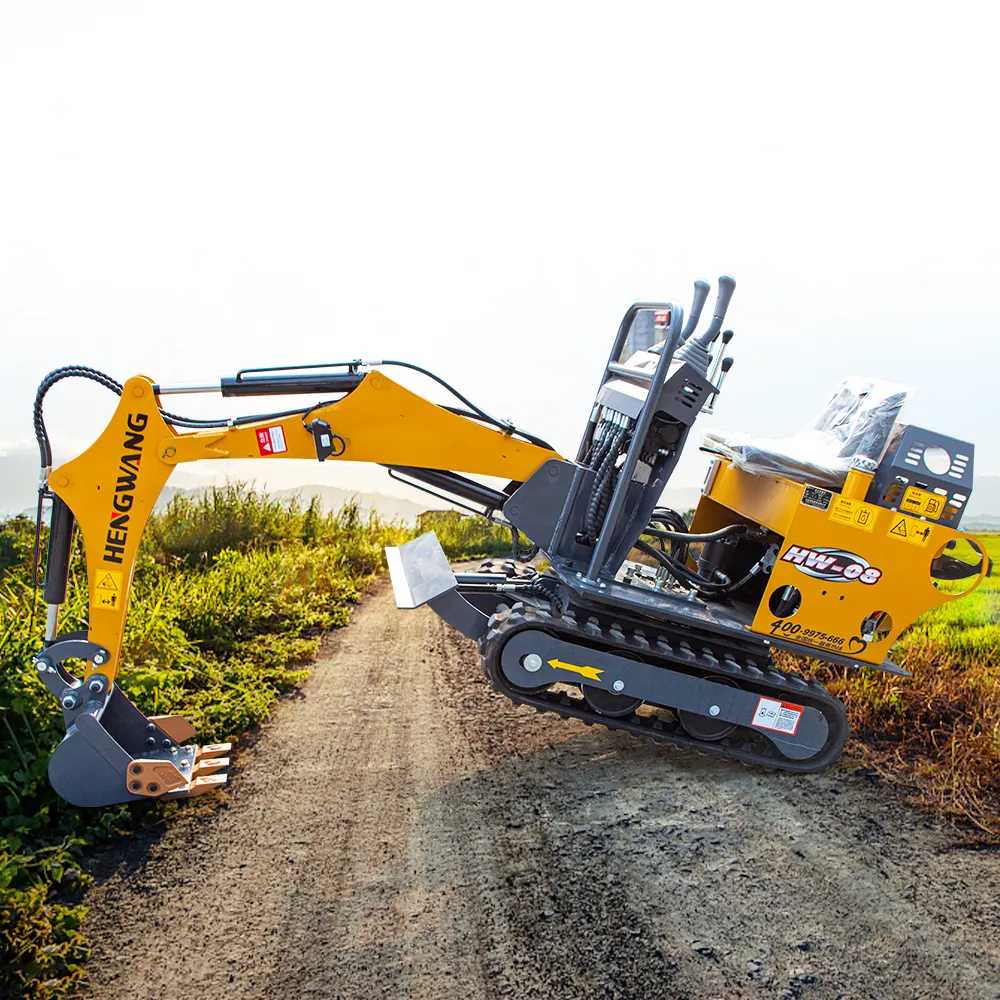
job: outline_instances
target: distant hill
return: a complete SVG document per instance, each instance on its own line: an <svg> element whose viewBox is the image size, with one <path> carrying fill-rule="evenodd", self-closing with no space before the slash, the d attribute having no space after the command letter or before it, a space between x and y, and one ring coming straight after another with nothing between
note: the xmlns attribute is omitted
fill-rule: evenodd
<svg viewBox="0 0 1000 1000"><path fill-rule="evenodd" d="M313 496L318 496L325 511L336 511L346 503L355 500L362 507L374 509L380 516L388 518L397 518L410 523L414 522L419 514L425 511L435 509L447 509L449 505L428 495L425 501L414 501L377 492L359 492L341 488L322 485L307 485L300 488L276 491L274 495L283 498L290 498L297 495L307 500Z"/></svg>
<svg viewBox="0 0 1000 1000"><path fill-rule="evenodd" d="M37 450L30 450L26 448L11 451L6 454L0 454L0 517L6 517L29 510L34 517L39 473L39 459Z"/></svg>
<svg viewBox="0 0 1000 1000"><path fill-rule="evenodd" d="M354 497L362 507L375 509L382 516L399 518L412 524L418 514L426 510L447 508L447 503L413 490L413 499L394 496L376 491L356 491L346 488L310 483L294 489L284 489L270 492L279 497L289 497L297 493L306 500L313 495L319 495L326 510L335 510ZM33 448L23 447L0 454L0 518L22 513L34 517L38 472L38 454ZM985 474L976 477L972 498L962 526L971 531L1000 531L1000 475ZM166 487L158 502L159 507L177 493L198 494L220 480L179 471L171 479L177 485ZM696 487L668 487L660 502L682 512L696 506L701 490Z"/></svg>
<svg viewBox="0 0 1000 1000"><path fill-rule="evenodd" d="M298 494L307 501L313 495L320 496L325 510L334 510L355 497L362 507L375 509L382 517L397 517L412 523L418 514L426 510L447 508L448 504L412 489L412 499L384 494L378 491L360 491L320 484L308 484L297 488L268 491L279 497L289 497ZM0 518L22 513L34 516L38 474L38 458L35 449L20 448L0 455ZM221 479L178 471L171 478L172 485L166 486L157 503L159 509L175 494L198 495ZM694 487L668 488L662 502L682 511L696 506L700 490ZM1000 514L1000 502L995 507Z"/></svg>
<svg viewBox="0 0 1000 1000"><path fill-rule="evenodd" d="M309 484L298 488L267 491L283 499L298 494L307 502L312 495L320 497L325 510L339 509L344 503L354 499L364 508L375 509L382 517L397 518L413 523L417 515L425 510L446 508L447 504L413 490L414 499L393 496L376 491L363 491L318 484ZM0 519L22 513L34 518L38 477L38 456L36 451L25 447L11 450L0 456ZM177 471L171 478L172 485L165 486L156 506L161 509L175 494L198 495L223 479Z"/></svg>
<svg viewBox="0 0 1000 1000"><path fill-rule="evenodd" d="M975 477L973 491L966 516L961 526L967 530L994 531L1000 530L1000 475L981 475Z"/></svg>
<svg viewBox="0 0 1000 1000"><path fill-rule="evenodd" d="M962 527L970 532L1000 532L1000 517L994 517L987 515L969 515L962 523Z"/></svg>

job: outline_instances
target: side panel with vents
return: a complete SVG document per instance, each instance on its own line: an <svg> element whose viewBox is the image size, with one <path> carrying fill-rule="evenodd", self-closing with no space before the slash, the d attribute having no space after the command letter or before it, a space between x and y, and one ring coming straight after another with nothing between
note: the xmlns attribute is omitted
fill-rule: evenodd
<svg viewBox="0 0 1000 1000"><path fill-rule="evenodd" d="M890 509L900 509L906 490L912 487L941 497L943 508L939 518L929 518L954 528L958 526L972 494L974 445L920 427L906 426L893 438L872 482L867 497L868 502Z"/></svg>
<svg viewBox="0 0 1000 1000"><path fill-rule="evenodd" d="M712 389L711 384L688 364L679 364L671 371L664 385L656 408L657 413L664 414L689 426L693 423L700 411L705 398L705 394Z"/></svg>

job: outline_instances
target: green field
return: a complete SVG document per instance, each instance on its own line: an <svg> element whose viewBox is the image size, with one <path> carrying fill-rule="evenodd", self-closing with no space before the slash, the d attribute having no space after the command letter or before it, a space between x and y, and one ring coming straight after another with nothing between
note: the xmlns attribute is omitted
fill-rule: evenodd
<svg viewBox="0 0 1000 1000"><path fill-rule="evenodd" d="M283 503L236 484L213 490L198 500L176 497L164 514L154 516L144 537L130 608L119 684L147 715L181 713L197 727L201 743L232 740L266 716L273 700L305 679L324 630L344 625L361 591L384 567L384 548L412 537L411 528L364 514L350 504L335 514L324 515L317 504ZM0 525L0 782L4 801L0 822L0 995L41 1000L74 994L83 981L88 945L79 930L84 908L67 904L88 882L80 863L94 843L140 824L158 822L196 803L153 803L80 811L59 800L49 788L46 775L48 755L64 734L60 710L37 677L30 658L41 648L45 613L41 592L30 584L34 524L18 518ZM484 521L450 513L427 516L448 553L455 558L510 553L510 534ZM85 567L79 536L71 568L71 594L60 621L62 632L86 626Z"/></svg>

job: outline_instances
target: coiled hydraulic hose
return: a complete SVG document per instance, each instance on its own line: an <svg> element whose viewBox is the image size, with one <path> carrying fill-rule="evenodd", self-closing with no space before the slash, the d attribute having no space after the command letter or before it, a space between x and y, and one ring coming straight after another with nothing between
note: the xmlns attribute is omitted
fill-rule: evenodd
<svg viewBox="0 0 1000 1000"><path fill-rule="evenodd" d="M596 473L584 521L585 533L591 541L595 542L603 526L617 479L616 463L628 433L627 427L621 426L608 431L595 452L591 464Z"/></svg>
<svg viewBox="0 0 1000 1000"><path fill-rule="evenodd" d="M47 392L61 380L72 377L82 377L96 382L121 397L123 385L108 375L95 369L84 366L65 366L51 372L42 379L37 391L33 408L33 423L43 470L51 468L52 458L50 442L44 420L43 405ZM192 418L180 416L166 411L161 411L162 416L171 424L195 428L226 427L232 422L227 420Z"/></svg>

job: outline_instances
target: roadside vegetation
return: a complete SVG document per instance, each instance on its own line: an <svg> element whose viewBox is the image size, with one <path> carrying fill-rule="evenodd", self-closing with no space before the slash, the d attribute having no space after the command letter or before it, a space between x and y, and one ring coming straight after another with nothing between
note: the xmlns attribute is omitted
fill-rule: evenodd
<svg viewBox="0 0 1000 1000"><path fill-rule="evenodd" d="M493 524L478 516L463 516L454 511L429 511L417 516L417 536L433 529L447 557L452 560L497 557L511 558L513 538L510 531ZM524 536L519 534L519 547L526 550L530 544Z"/></svg>
<svg viewBox="0 0 1000 1000"><path fill-rule="evenodd" d="M317 502L282 502L240 484L230 484L195 498L177 496L147 527L137 568L118 683L147 715L182 713L197 729L200 743L227 742L265 718L275 699L303 681L325 631L347 624L352 605L384 565L384 546L400 544L412 536L412 528L347 505L335 513L324 513ZM41 592L30 583L35 524L19 517L0 525L0 829L0 996L44 1000L75 995L83 988L88 945L80 930L85 908L72 902L88 882L81 862L96 843L141 825L160 822L198 802L148 803L80 811L56 798L45 776L49 753L64 735L60 710L35 675L30 658L41 647L45 613ZM511 537L485 520L451 512L431 514L423 530L433 527L454 558L509 554ZM61 616L61 632L87 627L86 570L79 535L72 562L70 596Z"/></svg>

